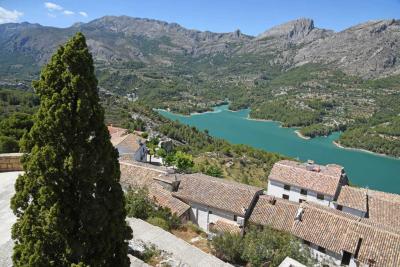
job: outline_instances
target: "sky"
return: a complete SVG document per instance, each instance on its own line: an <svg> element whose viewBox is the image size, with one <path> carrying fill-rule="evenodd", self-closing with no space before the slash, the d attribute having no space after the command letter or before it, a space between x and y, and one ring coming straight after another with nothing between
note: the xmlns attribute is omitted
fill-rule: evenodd
<svg viewBox="0 0 400 267"><path fill-rule="evenodd" d="M302 17L312 18L316 27L340 31L356 24L370 20L400 18L400 0L254 0L137 0L51 0L47 1L33 0L0 0L0 23L15 22L24 22L37 23L48 26L63 27L68 27L77 22L87 22L106 15L126 15L134 17L149 18L178 23L187 28L201 30L207 30L215 32L231 32L239 28L244 34L257 35L272 27L291 20Z"/></svg>

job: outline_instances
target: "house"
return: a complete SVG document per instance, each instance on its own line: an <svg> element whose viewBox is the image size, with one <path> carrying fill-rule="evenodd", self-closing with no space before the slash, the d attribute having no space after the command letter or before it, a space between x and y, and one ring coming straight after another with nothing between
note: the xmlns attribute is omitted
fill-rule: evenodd
<svg viewBox="0 0 400 267"><path fill-rule="evenodd" d="M334 164L329 164L325 166L314 164L314 162L310 161L306 163L300 163L295 161L283 160L274 164L270 174L268 183L267 194L277 197L300 203L304 201L313 202L327 206L333 206L333 202L337 199L341 185L345 185L349 182L342 166Z"/></svg>
<svg viewBox="0 0 400 267"><path fill-rule="evenodd" d="M167 190L157 183L153 183L148 187L149 193L149 197L156 203L161 207L168 208L171 212L173 214L180 218L181 221L184 222L188 221L190 216L190 206L184 202L172 196L171 191Z"/></svg>
<svg viewBox="0 0 400 267"><path fill-rule="evenodd" d="M400 266L400 237L399 228L395 229L389 228L384 225L337 210L333 208L307 202L299 203L294 202L272 196L264 195L259 197L256 205L249 219L250 222L261 225L269 226L275 229L288 232L299 238L310 249L311 253L322 265L331 266L339 266L343 265L354 266Z"/></svg>
<svg viewBox="0 0 400 267"><path fill-rule="evenodd" d="M115 148L117 148L118 151L120 155L129 154L133 155L136 151L138 151L140 144L144 143L144 139L137 135L132 133L128 133L127 129L116 127L111 125L107 127L111 137L111 142Z"/></svg>
<svg viewBox="0 0 400 267"><path fill-rule="evenodd" d="M190 219L206 232L210 232L211 230L228 229L226 224L235 227L238 232L242 227L250 215L259 195L263 192L262 188L247 185L235 182L213 177L198 173L195 174L181 175L179 186L176 192L173 192L173 196L190 205ZM231 226L229 231L234 231Z"/></svg>
<svg viewBox="0 0 400 267"><path fill-rule="evenodd" d="M366 218L373 222L379 223L395 229L400 229L400 195L367 189L351 187L349 186L343 186L340 191L338 198L335 204L336 209L359 217Z"/></svg>
<svg viewBox="0 0 400 267"><path fill-rule="evenodd" d="M124 188L135 187L143 187L148 189L149 196L158 206L170 209L171 213L177 215L183 222L189 220L189 214L190 206L172 195L173 186L176 186L175 175L170 170L163 167L145 163L137 162L131 159L122 158L120 161L120 167L121 175L120 182ZM165 186L169 184L169 187Z"/></svg>

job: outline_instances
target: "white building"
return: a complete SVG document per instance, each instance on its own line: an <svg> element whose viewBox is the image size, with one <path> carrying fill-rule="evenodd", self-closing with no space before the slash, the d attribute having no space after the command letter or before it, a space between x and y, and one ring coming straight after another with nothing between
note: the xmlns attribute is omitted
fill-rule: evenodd
<svg viewBox="0 0 400 267"><path fill-rule="evenodd" d="M205 175L204 174L196 173L197 174L183 175L180 178L180 182L178 190L172 194L191 206L190 220L199 225L200 228L207 232L213 229L217 231L220 230L230 230L234 231L235 227L239 232L241 228L250 215L252 208L255 204L259 195L263 192L262 188L247 185Z"/></svg>
<svg viewBox="0 0 400 267"><path fill-rule="evenodd" d="M400 237L399 228L391 227L376 222L371 223L370 219L356 217L330 207L323 206L309 202L298 203L267 195L261 195L258 200L249 219L251 223L268 226L272 228L290 233L300 239L303 243L310 251L312 256L318 260L320 266L340 266L363 267L367 266L372 267L400 266Z"/></svg>
<svg viewBox="0 0 400 267"><path fill-rule="evenodd" d="M355 216L368 219L368 221L384 225L389 229L393 229L400 232L400 195L367 189L348 186L342 186L337 200L335 203L336 210L337 209Z"/></svg>
<svg viewBox="0 0 400 267"><path fill-rule="evenodd" d="M325 166L317 165L312 162L302 163L287 160L283 160L276 163L273 167L270 174L268 183L267 194L273 196L300 203L304 201L313 202L326 206L334 207L334 202L339 194L341 185L347 184L348 183L346 174L341 166L333 164L329 164Z"/></svg>

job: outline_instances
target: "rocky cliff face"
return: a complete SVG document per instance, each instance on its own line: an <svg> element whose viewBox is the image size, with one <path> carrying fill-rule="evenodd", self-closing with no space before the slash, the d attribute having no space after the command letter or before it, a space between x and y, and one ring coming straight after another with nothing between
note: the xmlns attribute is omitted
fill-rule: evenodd
<svg viewBox="0 0 400 267"><path fill-rule="evenodd" d="M320 38L324 37L323 33L328 35L333 33L332 31L328 31L319 29L314 27L314 21L310 19L305 18L301 18L293 21L288 22L284 24L276 26L272 28L257 36L257 40L276 38L287 41L302 42L308 40Z"/></svg>
<svg viewBox="0 0 400 267"><path fill-rule="evenodd" d="M4 67L17 65L27 59L30 64L44 64L56 47L77 31L81 31L86 35L89 46L96 60L110 64L118 62L140 61L147 64L166 65L171 65L183 59L194 61L206 58L210 61L214 56L223 55L228 58L242 57L246 55L251 55L259 58L268 57L269 63L287 69L308 63L320 63L329 65L333 68L338 68L349 74L369 78L374 78L396 74L400 74L400 20L387 20L367 22L336 33L332 31L316 28L312 19L299 19L274 27L255 37L244 35L238 30L231 33L214 33L187 29L175 23L168 23L156 20L132 18L125 16L118 17L108 16L86 23L80 23L64 29L49 27L26 23L0 25L0 62Z"/></svg>
<svg viewBox="0 0 400 267"><path fill-rule="evenodd" d="M373 21L360 24L345 30L314 41L298 50L295 56L294 61L296 65L304 64L310 62L315 62L328 63L338 67L348 73L354 75L359 75L368 78L396 74L400 74L399 60L400 56L400 20L382 20L380 21Z"/></svg>

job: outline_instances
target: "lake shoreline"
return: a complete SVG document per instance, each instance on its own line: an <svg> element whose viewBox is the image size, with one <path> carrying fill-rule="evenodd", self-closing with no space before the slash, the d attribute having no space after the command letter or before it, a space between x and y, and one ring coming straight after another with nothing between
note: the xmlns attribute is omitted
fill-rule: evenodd
<svg viewBox="0 0 400 267"><path fill-rule="evenodd" d="M297 136L305 140L310 140L311 138L312 137L305 136L298 130L293 131L295 132Z"/></svg>
<svg viewBox="0 0 400 267"><path fill-rule="evenodd" d="M397 157L381 153L379 153L371 151L364 149L359 148L349 147L344 146L336 141L332 141L333 144L337 147L343 149L350 150L359 151L371 154L378 156L390 158L399 160L400 158L400 157Z"/></svg>
<svg viewBox="0 0 400 267"><path fill-rule="evenodd" d="M371 154L378 156L396 159L400 161L400 157L397 157L381 153L379 153L360 148L348 147L346 147L335 141L331 142L337 147L343 149L349 150L358 151ZM286 127L282 126L282 122L273 120L271 119L263 119L251 118L249 113L248 115L245 119L252 121L265 122L272 122L279 123L279 127L288 128L298 128L296 127ZM198 112L192 113L189 115L185 115L177 113L172 113L177 115L180 116L189 118L190 116L194 116L201 115L209 113L218 113L224 111L222 110L214 110L212 111ZM294 133L300 138L304 140L310 140L314 138L312 138L304 135L299 131L301 130L295 130ZM241 111L242 110L230 110L228 107L226 110L229 112L233 112L233 113ZM155 109L157 110L167 112L171 113L172 112L165 109ZM218 107L220 106L215 106Z"/></svg>
<svg viewBox="0 0 400 267"><path fill-rule="evenodd" d="M270 119L263 119L251 118L250 115L251 114L249 114L246 119L249 120L253 121L268 122L276 122L281 124L281 122L272 120Z"/></svg>

